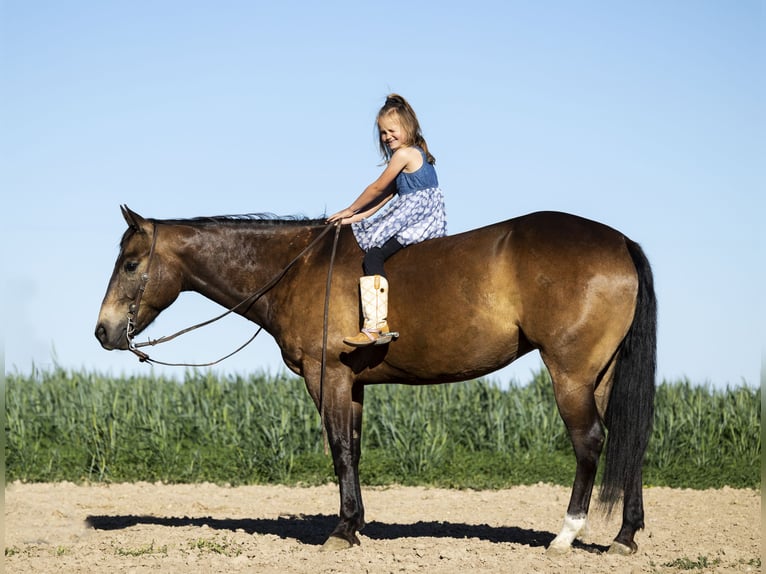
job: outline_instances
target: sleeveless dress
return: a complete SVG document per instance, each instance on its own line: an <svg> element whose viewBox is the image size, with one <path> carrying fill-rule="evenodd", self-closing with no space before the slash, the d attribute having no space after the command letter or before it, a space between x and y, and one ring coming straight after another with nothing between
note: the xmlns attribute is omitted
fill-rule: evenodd
<svg viewBox="0 0 766 574"><path fill-rule="evenodd" d="M423 158L423 165L413 173L400 172L395 180L397 193L375 216L352 224L352 229L357 242L365 252L375 247L380 247L394 236L403 247L429 239L445 236L447 232L443 192L438 185L438 180L434 166L428 162L422 149L418 148Z"/></svg>

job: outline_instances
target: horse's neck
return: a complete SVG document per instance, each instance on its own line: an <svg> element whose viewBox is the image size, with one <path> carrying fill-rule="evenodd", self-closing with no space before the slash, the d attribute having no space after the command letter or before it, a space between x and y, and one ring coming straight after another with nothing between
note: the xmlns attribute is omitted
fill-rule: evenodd
<svg viewBox="0 0 766 574"><path fill-rule="evenodd" d="M185 267L185 282L188 288L222 305L229 307L258 291L274 280L305 246L305 238L314 235L305 228L286 226L242 226L200 228L186 242L180 257Z"/></svg>

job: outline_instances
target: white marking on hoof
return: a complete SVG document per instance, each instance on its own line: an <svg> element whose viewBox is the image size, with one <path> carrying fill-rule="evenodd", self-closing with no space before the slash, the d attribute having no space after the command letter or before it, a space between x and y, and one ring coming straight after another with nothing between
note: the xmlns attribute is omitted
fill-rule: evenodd
<svg viewBox="0 0 766 574"><path fill-rule="evenodd" d="M571 547L569 546L554 546L554 543L550 543L552 544L546 549L546 556L550 557L554 557L561 556L566 554L570 551Z"/></svg>
<svg viewBox="0 0 766 574"><path fill-rule="evenodd" d="M585 531L587 523L587 516L571 516L567 514L564 520L562 529L558 536L553 540L548 548L546 554L554 556L564 554L570 550L572 543L580 533Z"/></svg>

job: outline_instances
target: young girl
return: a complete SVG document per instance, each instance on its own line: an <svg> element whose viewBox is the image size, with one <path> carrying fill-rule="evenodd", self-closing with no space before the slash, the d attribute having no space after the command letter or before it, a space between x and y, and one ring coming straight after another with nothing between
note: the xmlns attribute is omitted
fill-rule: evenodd
<svg viewBox="0 0 766 574"><path fill-rule="evenodd" d="M414 111L404 98L396 94L390 94L376 117L380 148L386 167L380 176L368 186L350 206L329 217L328 222L350 223L357 242L366 253L363 260L364 276L360 278L360 291L364 323L360 333L343 339L345 343L355 347L389 343L395 335L390 331L387 323L388 299L388 285L383 262L404 247L429 239L446 235L446 218L443 195L433 166L435 159L429 151ZM372 219L366 219L380 210L383 206L387 207Z"/></svg>

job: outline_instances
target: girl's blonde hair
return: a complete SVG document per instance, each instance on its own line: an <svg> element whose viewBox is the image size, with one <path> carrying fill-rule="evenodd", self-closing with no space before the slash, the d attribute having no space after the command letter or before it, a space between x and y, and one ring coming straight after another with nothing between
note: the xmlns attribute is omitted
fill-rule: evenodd
<svg viewBox="0 0 766 574"><path fill-rule="evenodd" d="M392 153L390 149L380 138L379 120L386 116L395 114L407 138L407 144L416 146L421 148L426 156L426 160L431 164L435 164L435 158L429 151L421 130L417 117L414 111L407 101L401 96L397 94L389 94L386 99L385 103L378 112L376 119L376 125L378 133L378 141L383 159L386 163L391 160Z"/></svg>

